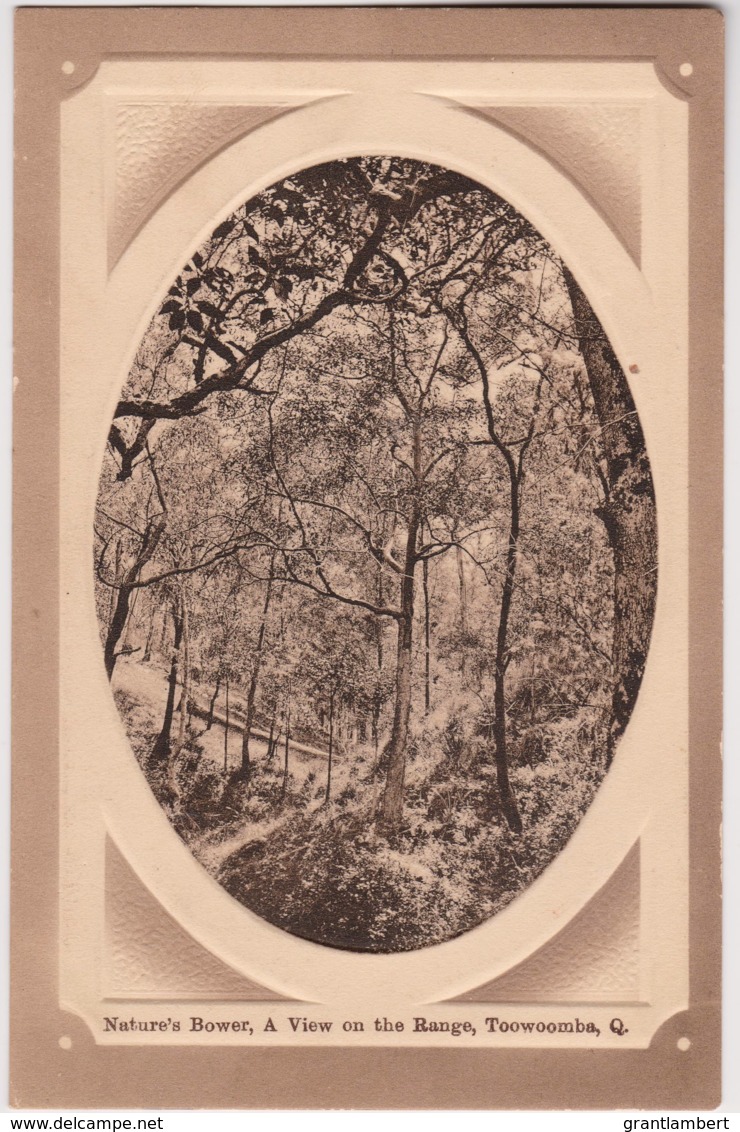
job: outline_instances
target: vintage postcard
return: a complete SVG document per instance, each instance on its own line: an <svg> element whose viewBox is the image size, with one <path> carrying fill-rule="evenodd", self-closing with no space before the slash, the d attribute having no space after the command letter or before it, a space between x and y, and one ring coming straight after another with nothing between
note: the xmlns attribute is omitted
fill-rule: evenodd
<svg viewBox="0 0 740 1132"><path fill-rule="evenodd" d="M17 12L16 572L12 1103L22 1106L525 1108L711 1107L719 1103L719 983L722 17L714 10L49 9Z"/></svg>

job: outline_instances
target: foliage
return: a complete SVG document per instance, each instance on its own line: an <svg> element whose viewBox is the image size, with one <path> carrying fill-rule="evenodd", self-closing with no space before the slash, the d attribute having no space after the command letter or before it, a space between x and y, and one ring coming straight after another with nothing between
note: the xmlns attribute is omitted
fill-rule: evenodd
<svg viewBox="0 0 740 1132"><path fill-rule="evenodd" d="M496 195L449 171L404 158L356 158L315 167L273 185L223 220L174 281L142 341L115 415L100 481L95 527L96 604L117 700L142 769L180 836L232 895L277 926L334 947L399 952L452 938L492 915L528 886L570 838L606 771L613 673L615 560L604 516L611 488L599 421L571 318L562 264L529 223ZM239 761L246 718L251 719L249 773Z"/></svg>

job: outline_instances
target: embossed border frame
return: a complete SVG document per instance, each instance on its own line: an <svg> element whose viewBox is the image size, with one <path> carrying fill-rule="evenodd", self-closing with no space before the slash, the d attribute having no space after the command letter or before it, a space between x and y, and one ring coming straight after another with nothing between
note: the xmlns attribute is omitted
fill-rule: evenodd
<svg viewBox="0 0 740 1132"><path fill-rule="evenodd" d="M708 8L578 9L388 9L26 8L16 13L15 342L19 389L15 400L13 776L11 987L11 1103L19 1107L450 1108L710 1108L720 1101L720 870L721 580L722 258L722 16ZM102 59L120 57L462 59L509 58L650 59L677 95L688 99L690 140L690 861L690 1010L666 1022L647 1051L339 1049L106 1048L95 1045L85 1027L59 1010L57 989L58 889L58 639L59 107L66 94L93 75ZM58 1048L58 1033L71 1028L75 1039L71 1051ZM680 79L678 65L690 57L694 76ZM77 66L70 78L60 68L73 51ZM693 1039L689 1051L677 1051L678 1036Z"/></svg>

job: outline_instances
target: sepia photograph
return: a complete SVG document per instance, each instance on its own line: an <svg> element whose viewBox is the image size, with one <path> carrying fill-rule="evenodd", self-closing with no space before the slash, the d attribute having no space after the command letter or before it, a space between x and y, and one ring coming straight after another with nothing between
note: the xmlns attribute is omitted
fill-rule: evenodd
<svg viewBox="0 0 740 1132"><path fill-rule="evenodd" d="M581 287L557 253L513 206L463 175L419 161L386 156L343 159L300 171L265 190L219 224L174 280L139 346L111 425L95 513L96 602L106 671L132 747L154 795L197 861L237 900L274 925L321 944L360 951L403 952L443 942L494 915L533 881L567 843L610 769L639 690L651 633L657 578L655 497L643 434L626 377Z"/></svg>
<svg viewBox="0 0 740 1132"><path fill-rule="evenodd" d="M10 1103L26 1108L581 1110L716 1105L720 1098L720 669L722 20L714 10L118 8L18 10L16 25L15 695Z"/></svg>

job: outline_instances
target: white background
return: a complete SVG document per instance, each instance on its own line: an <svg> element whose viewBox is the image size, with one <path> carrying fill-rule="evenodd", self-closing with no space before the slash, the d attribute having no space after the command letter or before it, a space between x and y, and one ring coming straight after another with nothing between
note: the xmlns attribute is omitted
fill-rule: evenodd
<svg viewBox="0 0 740 1132"><path fill-rule="evenodd" d="M725 609L726 642L725 803L724 849L725 853L724 1092L720 1114L740 1114L740 759L740 698L737 685L740 678L740 534L737 520L740 497L740 282L740 133L737 122L740 115L740 0L726 0L716 5L725 12L727 43L727 217L726 240L727 277L726 310L726 586ZM0 0L0 235L0 357L2 361L0 388L0 1111L8 1115L7 1099L8 929L10 650L10 525L12 360L11 356L12 138L12 5L10 0ZM226 1132L247 1127L262 1132L280 1132L291 1125L305 1132L337 1128L376 1129L379 1119L388 1128L447 1132L451 1124L467 1132L496 1128L504 1132L546 1128L554 1132L621 1129L629 1113L395 1113L381 1118L378 1113L135 1113L116 1113L118 1116L164 1115L164 1130L191 1132L205 1128ZM740 1129L739 1115L730 1115L729 1126ZM3 1125L9 1128L9 1115L2 1116ZM636 1115L682 1115L668 1112ZM55 1112L43 1113L53 1120Z"/></svg>

